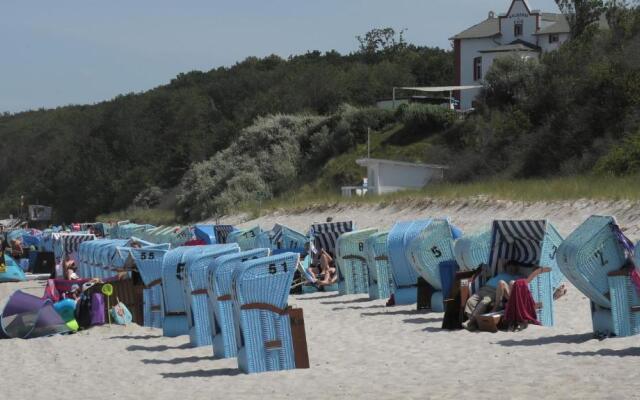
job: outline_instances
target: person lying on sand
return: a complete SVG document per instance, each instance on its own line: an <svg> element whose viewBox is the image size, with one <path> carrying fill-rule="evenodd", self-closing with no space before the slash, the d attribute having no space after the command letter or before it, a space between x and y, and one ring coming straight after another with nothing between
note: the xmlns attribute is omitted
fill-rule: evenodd
<svg viewBox="0 0 640 400"><path fill-rule="evenodd" d="M468 330L472 331L478 329L476 318L480 315L490 312L495 312L504 308L504 305L509 299L512 287L516 280L524 277L518 274L518 264L510 262L506 265L503 273L498 274L487 281L485 285L480 288L478 292L474 294L466 301L464 313L470 318L463 323L463 327Z"/></svg>
<svg viewBox="0 0 640 400"><path fill-rule="evenodd" d="M333 258L326 250L322 249L320 253L319 263L317 265L309 267L309 272L314 279L316 280L316 284L320 286L326 286L334 284L337 280L337 270Z"/></svg>

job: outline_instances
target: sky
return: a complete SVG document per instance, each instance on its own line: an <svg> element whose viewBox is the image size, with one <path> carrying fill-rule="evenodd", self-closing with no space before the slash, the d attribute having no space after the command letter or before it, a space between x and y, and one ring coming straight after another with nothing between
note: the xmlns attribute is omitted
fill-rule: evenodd
<svg viewBox="0 0 640 400"><path fill-rule="evenodd" d="M499 14L507 11L511 0L196 0L0 0L0 112L17 112L30 109L49 108L71 104L90 104L110 99L119 94L144 91L167 83L179 73L197 70L205 71L222 66L229 66L250 56L264 56L275 54L285 57L311 50L349 52L357 50L356 36L378 27L392 27L397 30L406 29L405 39L412 44L450 48L449 37L485 19L490 9ZM530 0L531 9L558 12L554 0Z"/></svg>

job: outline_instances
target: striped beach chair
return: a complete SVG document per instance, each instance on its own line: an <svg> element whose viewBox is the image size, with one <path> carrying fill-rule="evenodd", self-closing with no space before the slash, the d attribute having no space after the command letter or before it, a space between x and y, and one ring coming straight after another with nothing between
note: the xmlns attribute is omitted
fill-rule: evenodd
<svg viewBox="0 0 640 400"><path fill-rule="evenodd" d="M425 228L431 223L431 220L416 220L396 223L390 232L387 240L387 244L392 275L395 283L394 299L396 304L412 304L417 302L417 284L419 275L411 265L407 257L407 249L411 241Z"/></svg>
<svg viewBox="0 0 640 400"><path fill-rule="evenodd" d="M137 269L145 285L143 292L143 301L144 309L143 314L144 322L144 326L158 328L162 328L163 308L163 303L161 281L161 277L163 260L168 250L140 248L128 248L128 250L135 261Z"/></svg>
<svg viewBox="0 0 640 400"><path fill-rule="evenodd" d="M633 269L629 261L632 257L633 245L623 234L614 217L608 216L592 216L567 237L558 250L558 264L567 279L591 301L592 324L595 335L601 337L613 335L618 336L632 336L640 333L640 300L631 276Z"/></svg>
<svg viewBox="0 0 640 400"><path fill-rule="evenodd" d="M527 279L531 293L536 304L537 319L545 326L554 326L554 281L561 283L563 275L557 264L557 254L562 238L552 225L547 220L493 221L492 229L491 250L489 260L489 264L477 271L468 279L464 280L466 287L465 291L470 296L481 288L488 279L502 272L506 261L513 261L536 267L528 272ZM466 297L461 301L461 308L466 303Z"/></svg>
<svg viewBox="0 0 640 400"><path fill-rule="evenodd" d="M254 373L292 369L296 367L288 308L288 296L299 255L295 253L284 253L279 255L243 262L234 270L232 280L234 303L234 317L238 323L236 329L236 336L239 347L238 354L238 364L240 369L247 373Z"/></svg>
<svg viewBox="0 0 640 400"><path fill-rule="evenodd" d="M389 232L382 232L371 235L365 242L365 251L367 262L369 281L369 298L373 300L378 299L388 299L393 291L394 284L393 279L389 266L389 262L387 246L387 241Z"/></svg>
<svg viewBox="0 0 640 400"><path fill-rule="evenodd" d="M460 235L460 231L451 225L447 219L433 219L421 232L410 241L406 251L406 256L414 270L433 288L430 304L433 311L438 312L444 311L444 305L443 300L447 298L457 270L458 266L453 253L453 243Z"/></svg>
<svg viewBox="0 0 640 400"><path fill-rule="evenodd" d="M336 260L336 246L338 239L341 235L352 231L356 229L355 224L351 221L346 221L344 222L336 222L314 223L310 229L310 239L314 245L318 253L323 249L329 253ZM313 293L318 291L317 287L305 285L303 288L303 293ZM339 290L339 283L324 287L325 291L331 292ZM311 259L309 265L311 265L313 259Z"/></svg>
<svg viewBox="0 0 640 400"><path fill-rule="evenodd" d="M226 244L228 239L228 235L235 230L237 229L231 225L221 225L217 224L219 225L214 225L214 230L216 239L216 243L222 244Z"/></svg>
<svg viewBox="0 0 640 400"><path fill-rule="evenodd" d="M348 294L369 293L368 285L369 281L367 262L365 250L365 241L372 235L379 231L376 229L366 229L344 233L337 239L336 248L336 262L339 272L339 279L338 281L339 293L343 295Z"/></svg>
<svg viewBox="0 0 640 400"><path fill-rule="evenodd" d="M236 339L236 325L233 312L232 281L234 269L243 262L269 256L269 249L256 249L242 252L220 256L211 263L208 268L208 285L210 318L214 356L218 358L231 358L237 356L238 346Z"/></svg>
<svg viewBox="0 0 640 400"><path fill-rule="evenodd" d="M208 290L208 267L219 257L228 254L238 253L240 250L236 244L218 245L198 246L192 250L183 254L184 269L182 273L182 279L190 339L190 343L195 347L207 346L212 344L212 333L211 329Z"/></svg>

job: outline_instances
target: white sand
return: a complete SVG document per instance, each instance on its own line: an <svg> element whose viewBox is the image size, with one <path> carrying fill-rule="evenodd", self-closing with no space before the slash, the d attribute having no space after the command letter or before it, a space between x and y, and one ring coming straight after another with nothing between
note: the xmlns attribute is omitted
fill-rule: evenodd
<svg viewBox="0 0 640 400"><path fill-rule="evenodd" d="M26 340L0 340L0 399L120 398L129 399L295 398L300 399L343 397L356 398L490 398L494 399L529 398L613 398L640 398L640 337L610 339L599 341L592 338L588 300L571 286L568 295L556 302L556 326L552 328L532 327L517 333L471 333L464 331L450 332L440 330L442 314L415 311L412 306L386 308L383 301L370 301L364 296L345 296L329 293L291 297L290 303L304 308L311 369L246 376L237 370L235 360L213 360L211 347L189 349L187 337L163 338L160 330L136 326L95 328L75 335ZM480 229L494 218L550 218L564 235L593 213L617 215L632 237L638 237L640 209L631 204L609 203L540 204L527 206L505 203L488 207L484 201L473 204L437 204L400 210L374 207L313 212L290 216L278 215L261 218L258 222L266 228L276 221L304 230L311 222L332 215L336 220L348 218L355 220L360 227L376 226L389 227L395 220L446 215L466 230ZM0 284L0 305L16 287L37 294L42 294L41 283L28 282L19 284Z"/></svg>

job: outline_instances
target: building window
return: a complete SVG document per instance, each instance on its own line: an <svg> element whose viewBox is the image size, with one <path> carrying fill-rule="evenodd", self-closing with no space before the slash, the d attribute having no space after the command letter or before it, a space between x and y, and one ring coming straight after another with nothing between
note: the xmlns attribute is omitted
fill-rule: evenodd
<svg viewBox="0 0 640 400"><path fill-rule="evenodd" d="M482 79L482 57L475 57L473 61L474 80L477 81Z"/></svg>
<svg viewBox="0 0 640 400"><path fill-rule="evenodd" d="M523 34L523 23L521 22L516 22L514 25L514 36L517 37L522 36Z"/></svg>
<svg viewBox="0 0 640 400"><path fill-rule="evenodd" d="M550 34L549 37L549 42L550 44L559 42L559 35L557 34Z"/></svg>

